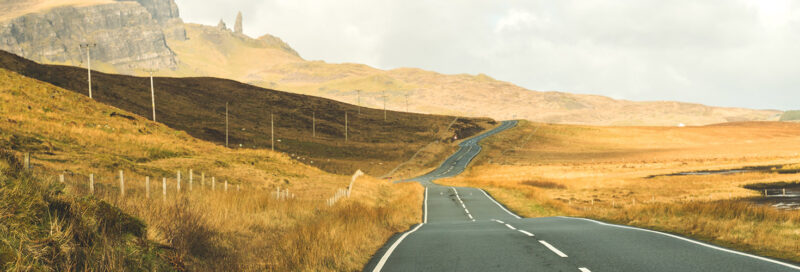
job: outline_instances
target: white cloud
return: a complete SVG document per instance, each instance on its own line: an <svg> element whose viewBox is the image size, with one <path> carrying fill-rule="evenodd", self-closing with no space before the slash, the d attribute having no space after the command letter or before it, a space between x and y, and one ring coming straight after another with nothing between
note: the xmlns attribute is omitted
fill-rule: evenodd
<svg viewBox="0 0 800 272"><path fill-rule="evenodd" d="M800 42L800 6L791 0L621 1L604 0L582 1L509 0L503 1L459 0L426 1L422 0L329 1L305 0L228 1L218 0L197 1L177 0L185 21L214 24L223 16L230 25L238 9L244 12L245 32L253 37L268 33L281 37L308 59L320 59L332 62L359 62L383 68L416 67L447 73L482 73L535 90L554 90L605 95L634 100L677 100L715 105L786 109L799 108L800 92L795 91L800 82L800 50L795 50Z"/></svg>
<svg viewBox="0 0 800 272"><path fill-rule="evenodd" d="M523 10L513 9L509 9L506 15L499 20L498 21L495 26L494 32L502 32L508 30L520 30L529 27L534 23L535 19L533 15L527 11Z"/></svg>

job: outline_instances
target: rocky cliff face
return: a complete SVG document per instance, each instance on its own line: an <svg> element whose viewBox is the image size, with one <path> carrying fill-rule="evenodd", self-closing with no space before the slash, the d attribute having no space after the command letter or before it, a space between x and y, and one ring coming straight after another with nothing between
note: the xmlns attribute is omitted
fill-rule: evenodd
<svg viewBox="0 0 800 272"><path fill-rule="evenodd" d="M164 33L169 39L182 40L186 40L186 32L181 19L180 16L178 7L174 0L135 0L141 5L146 8L154 20L158 21L162 26Z"/></svg>
<svg viewBox="0 0 800 272"><path fill-rule="evenodd" d="M80 48L81 43L91 42L97 45L91 52L93 61L98 60L112 65L120 70L135 68L174 69L178 66L174 52L167 46L166 37L182 40L186 38L185 30L179 16L177 8L173 0L137 0L82 7L58 7L39 13L29 14L0 23L0 49L15 53L26 58L42 62L51 62L81 65L86 62L86 51Z"/></svg>

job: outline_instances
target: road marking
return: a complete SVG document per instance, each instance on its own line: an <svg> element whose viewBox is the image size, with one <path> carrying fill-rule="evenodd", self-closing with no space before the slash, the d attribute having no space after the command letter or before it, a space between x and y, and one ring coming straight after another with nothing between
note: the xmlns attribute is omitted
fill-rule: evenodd
<svg viewBox="0 0 800 272"><path fill-rule="evenodd" d="M415 228L408 232L404 234L396 241L392 245L386 252L382 258L380 260L373 270L373 272L377 272L381 271L381 270L392 253L400 243L404 239L410 234L416 231L422 226L425 224L420 224L415 227Z"/></svg>
<svg viewBox="0 0 800 272"><path fill-rule="evenodd" d="M428 187L425 188L424 205L423 220L423 224L426 223L427 223L428 219L428 203L427 205L428 199Z"/></svg>
<svg viewBox="0 0 800 272"><path fill-rule="evenodd" d="M454 187L451 187L453 190L457 199L460 203L462 207L465 211L467 215L472 222L474 222L476 221L469 211L466 207L463 201L461 200L459 195L457 191Z"/></svg>
<svg viewBox="0 0 800 272"><path fill-rule="evenodd" d="M517 230L520 232L527 235L528 236L532 237L535 236L535 235L531 233L524 230Z"/></svg>
<svg viewBox="0 0 800 272"><path fill-rule="evenodd" d="M484 194L484 195L488 198L503 210L509 214L513 216L518 219L521 219L521 217L511 212L504 207L486 193L486 191L482 189L480 189Z"/></svg>
<svg viewBox="0 0 800 272"><path fill-rule="evenodd" d="M591 272L590 270L584 267L582 267L578 269L580 270L578 271L585 272Z"/></svg>
<svg viewBox="0 0 800 272"><path fill-rule="evenodd" d="M543 240L539 240L539 242L558 255L563 258L568 257L568 256L550 244Z"/></svg>
<svg viewBox="0 0 800 272"><path fill-rule="evenodd" d="M503 221L499 220L494 220L497 222L501 224L505 224Z"/></svg>
<svg viewBox="0 0 800 272"><path fill-rule="evenodd" d="M516 228L508 224L505 224L505 226L512 230L516 230Z"/></svg>
<svg viewBox="0 0 800 272"><path fill-rule="evenodd" d="M760 260L776 264L790 268L800 270L800 266L790 264L767 258L746 253L736 251L712 245L697 241L687 238L675 235L652 230L628 226L612 224L585 218L580 218L560 216L558 217L569 219L575 219L588 221L596 223L602 225L620 228L642 231L654 233L674 238L709 248L733 254L735 254Z"/></svg>
<svg viewBox="0 0 800 272"><path fill-rule="evenodd" d="M373 270L373 272L380 272L390 256L397 247L407 236L416 231L427 222L427 198L428 190L427 186L425 191L424 212L424 223L419 224L411 230L405 233L395 241L381 258ZM508 127L510 123L504 122L500 127L496 128L489 132L492 135ZM512 213L507 210L488 195L485 191L481 190L491 200L507 212L518 219L520 219L520 217ZM475 145L478 138L474 138L467 141L471 145ZM455 193L459 201L463 204L458 194L457 190L453 187L451 187ZM446 173L439 173L434 177L440 177L449 172L448 170ZM477 145L478 151L476 154L480 152L481 148ZM469 150L471 151L472 147L470 145ZM488 135L480 139L488 137ZM472 219L473 223L476 219ZM502 223L502 221L496 220L497 221ZM468 209L467 212L469 216Z"/></svg>

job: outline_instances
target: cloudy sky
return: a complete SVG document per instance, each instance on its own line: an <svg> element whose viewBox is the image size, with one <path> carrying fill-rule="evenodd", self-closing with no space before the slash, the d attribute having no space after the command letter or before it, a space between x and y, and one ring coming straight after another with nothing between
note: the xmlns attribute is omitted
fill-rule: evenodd
<svg viewBox="0 0 800 272"><path fill-rule="evenodd" d="M237 11L244 12L244 32L254 38L266 33L281 37L308 60L362 63L384 69L415 67L451 74L463 73L484 74L534 90L596 94L631 100L675 100L713 105L769 109L800 109L800 2L788 0L716 0L694 1L632 0L539 1L535 0L504 1L466 0L335 0L177 0L184 21L214 25L222 18L231 28Z"/></svg>

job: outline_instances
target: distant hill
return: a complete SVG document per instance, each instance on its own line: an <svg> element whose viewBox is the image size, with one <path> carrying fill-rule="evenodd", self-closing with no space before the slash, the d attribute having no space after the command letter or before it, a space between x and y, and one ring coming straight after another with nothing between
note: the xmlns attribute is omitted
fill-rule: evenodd
<svg viewBox="0 0 800 272"><path fill-rule="evenodd" d="M358 98L357 90L362 90L361 103L378 108L383 107L382 92L386 91L388 108L404 111L408 93L409 109L416 112L451 114L469 116L485 116L497 119L526 119L545 122L603 125L649 125L670 126L679 124L698 125L737 121L776 120L779 111L713 107L697 104L665 101L649 102L634 102L593 95L581 95L559 92L541 92L528 90L507 82L499 81L485 75L448 75L412 68L403 68L386 71L359 64L332 64L319 61L307 61L277 45L259 45L253 39L214 27L186 23L187 41L167 40L184 66L175 71L175 75L214 75L241 80L259 86L324 97L356 104Z"/></svg>
<svg viewBox="0 0 800 272"><path fill-rule="evenodd" d="M782 114L780 118L780 121L800 121L800 110L794 110L792 111L787 111Z"/></svg>
<svg viewBox="0 0 800 272"><path fill-rule="evenodd" d="M383 108L385 91L387 108L400 111L410 110L414 112L444 114L501 119L525 119L544 122L601 125L646 125L671 126L679 124L700 125L737 121L777 120L781 111L714 107L697 104L665 101L635 102L593 95L582 95L559 92L543 92L528 90L510 83L497 80L485 75L448 75L412 68L381 70L366 65L349 63L333 64L320 61L307 61L280 38L268 35L255 39L225 28L181 23L173 0L137 1L158 20L151 22L140 20L141 28L149 29L160 24L165 43L156 34L143 41L128 34L118 39L132 39L118 44L143 44L143 46L130 46L130 50L109 50L109 43L98 43L99 52L111 53L105 58L101 55L94 67L104 72L144 75L139 68L151 66L159 69L159 76L209 76L231 79L267 88L324 97L353 104L359 103L374 108ZM60 51L44 50L52 46L50 40L42 38L29 41L31 50L14 52L27 58L48 63L65 63L58 55L41 57L43 53ZM66 46L65 52L77 52L77 44L73 42ZM102 31L115 34L113 24L108 24ZM74 56L69 58L75 65L79 64ZM58 37L60 31L48 35ZM127 8L135 8L132 2ZM40 43L48 46L32 46ZM361 90L360 100L357 90ZM164 48L155 45L165 44ZM118 4L100 4L105 6ZM150 59L140 60L144 56Z"/></svg>
<svg viewBox="0 0 800 272"><path fill-rule="evenodd" d="M352 174L357 168L376 176L381 176L408 159L419 149L435 141L448 142L455 136L463 139L494 125L494 121L488 119L456 118L451 116L419 114L389 111L384 122L384 111L360 107L327 99L266 89L225 79L203 77L193 78L154 78L157 121L201 139L225 145L225 105L229 104L229 145L233 147L256 148L272 148L272 121L274 117L275 149L288 154L302 163L309 164L333 173ZM94 99L149 119L152 115L149 78L94 72L92 78ZM85 95L87 91L86 70L76 67L53 65L41 65L0 50L0 68L5 69Z"/></svg>

